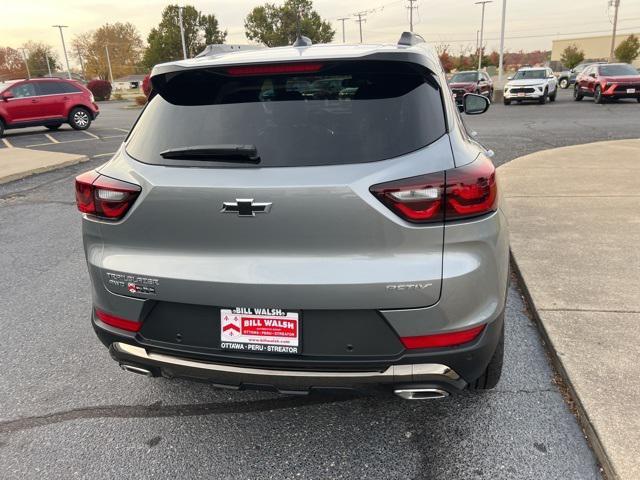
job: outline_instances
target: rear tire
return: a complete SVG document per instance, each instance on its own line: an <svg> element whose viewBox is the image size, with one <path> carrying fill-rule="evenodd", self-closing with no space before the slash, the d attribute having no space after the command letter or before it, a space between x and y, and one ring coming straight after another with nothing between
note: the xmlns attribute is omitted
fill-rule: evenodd
<svg viewBox="0 0 640 480"><path fill-rule="evenodd" d="M594 102L597 104L601 104L603 103L603 99L602 95L601 88L600 86L596 86L594 93Z"/></svg>
<svg viewBox="0 0 640 480"><path fill-rule="evenodd" d="M574 96L574 101L581 101L584 97L583 95L579 90L577 83L574 88L574 93L573 98Z"/></svg>
<svg viewBox="0 0 640 480"><path fill-rule="evenodd" d="M569 86L569 80L565 78L564 78L562 79L561 79L559 84L560 88L565 89L567 89Z"/></svg>
<svg viewBox="0 0 640 480"><path fill-rule="evenodd" d="M62 124L60 123L61 124L50 125L46 125L46 128L50 130L56 130L60 128Z"/></svg>
<svg viewBox="0 0 640 480"><path fill-rule="evenodd" d="M70 111L68 120L71 127L76 130L86 130L90 126L92 121L90 112L86 108L76 107Z"/></svg>
<svg viewBox="0 0 640 480"><path fill-rule="evenodd" d="M469 384L468 389L471 390L489 390L496 387L501 377L504 357L504 319L503 321L500 337L493 356L487 367L481 376L476 381Z"/></svg>

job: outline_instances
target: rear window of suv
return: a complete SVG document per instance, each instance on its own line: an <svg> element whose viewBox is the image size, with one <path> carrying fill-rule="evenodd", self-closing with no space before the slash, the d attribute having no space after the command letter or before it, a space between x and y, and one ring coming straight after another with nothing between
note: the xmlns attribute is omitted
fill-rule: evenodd
<svg viewBox="0 0 640 480"><path fill-rule="evenodd" d="M417 64L381 61L353 61L347 62L257 65L191 70L153 77L154 94L135 126L125 147L129 155L144 163L171 165L195 164L199 166L248 166L224 162L211 162L204 158L196 161L163 158L161 153L168 150L235 145L255 147L260 167L328 165L370 162L393 158L425 147L447 132L440 88L432 73Z"/></svg>

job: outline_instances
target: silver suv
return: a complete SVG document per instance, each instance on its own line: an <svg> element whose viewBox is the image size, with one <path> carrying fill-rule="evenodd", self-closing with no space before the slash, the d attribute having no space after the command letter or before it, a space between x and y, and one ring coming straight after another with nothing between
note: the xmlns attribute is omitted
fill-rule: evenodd
<svg viewBox="0 0 640 480"><path fill-rule="evenodd" d="M155 66L151 78L154 93L119 152L106 165L76 177L77 206L83 214L84 245L93 291L92 323L98 336L124 370L145 375L199 379L230 389L254 388L301 394L320 389L359 388L383 384L407 400L437 398L466 389L494 388L500 376L503 352L503 320L508 274L508 236L493 165L484 149L467 136L437 56L417 35L405 33L395 45L312 45L302 37L291 47L227 53ZM468 93L463 106L467 114L484 113L490 104L486 98Z"/></svg>

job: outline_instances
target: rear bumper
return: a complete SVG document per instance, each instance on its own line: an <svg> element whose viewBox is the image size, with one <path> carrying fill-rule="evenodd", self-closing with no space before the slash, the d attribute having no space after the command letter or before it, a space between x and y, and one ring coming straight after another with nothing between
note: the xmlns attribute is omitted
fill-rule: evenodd
<svg viewBox="0 0 640 480"><path fill-rule="evenodd" d="M103 324L94 317L93 326L101 341L107 346L113 359L130 371L169 378L182 378L207 382L219 387L236 390L253 389L302 394L315 390L334 390L343 389L360 390L376 386L389 386L395 389L409 387L434 388L451 393L460 392L483 373L494 353L503 329L503 314L486 326L483 333L474 341L458 347L420 350L406 350L392 358L346 359L316 358L312 361L302 358L275 356L239 356L229 351L227 355L205 355L177 348L174 344L167 348L150 345L138 335L117 330Z"/></svg>

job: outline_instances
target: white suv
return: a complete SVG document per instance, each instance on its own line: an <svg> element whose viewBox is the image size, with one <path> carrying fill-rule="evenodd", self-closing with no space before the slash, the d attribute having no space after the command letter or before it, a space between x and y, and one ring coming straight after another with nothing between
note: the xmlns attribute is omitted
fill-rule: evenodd
<svg viewBox="0 0 640 480"><path fill-rule="evenodd" d="M520 102L527 100L536 100L541 104L545 104L548 98L551 102L555 101L558 89L557 79L550 68L529 68L519 69L514 76L508 78L508 81L504 88L504 104L509 106L512 100Z"/></svg>

